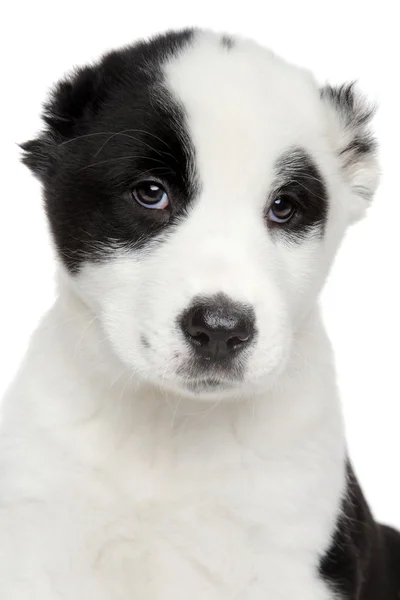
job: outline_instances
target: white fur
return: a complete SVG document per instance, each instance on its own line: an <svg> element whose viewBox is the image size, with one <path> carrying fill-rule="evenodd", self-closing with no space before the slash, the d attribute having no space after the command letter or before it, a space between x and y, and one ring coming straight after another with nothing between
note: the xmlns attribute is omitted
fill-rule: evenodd
<svg viewBox="0 0 400 600"><path fill-rule="evenodd" d="M313 78L252 43L238 40L232 51L223 50L215 34L200 33L193 47L165 65L166 86L185 108L202 188L190 214L164 242L134 253L119 251L102 265L87 263L77 276L68 276L60 265L59 298L34 335L28 355L3 404L0 446L0 595L2 600L234 600L331 600L334 595L317 576L318 559L329 543L345 484L345 443L330 346L319 318L317 299L346 227L364 198L351 183L351 173L343 174L334 130ZM245 380L209 394L189 393L178 370L189 353L175 320L196 295L220 293L254 306L258 332L256 344L244 354ZM330 210L325 234L294 245L270 236L263 220L264 205L273 177L273 165L281 153L296 144L311 153L326 181L330 197ZM144 333L152 348L146 350L139 341ZM369 169L362 183L374 180Z"/></svg>

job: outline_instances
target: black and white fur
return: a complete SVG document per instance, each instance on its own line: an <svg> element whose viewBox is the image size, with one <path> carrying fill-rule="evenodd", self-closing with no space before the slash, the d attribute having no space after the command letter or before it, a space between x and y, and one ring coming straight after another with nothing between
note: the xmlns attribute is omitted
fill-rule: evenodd
<svg viewBox="0 0 400 600"><path fill-rule="evenodd" d="M47 212L59 260L59 297L34 334L26 359L4 401L0 437L0 598L6 600L392 600L400 598L400 534L374 523L349 463L331 349L319 314L318 297L347 226L362 216L379 182L375 146L368 130L371 112L352 86L319 88L312 76L248 40L190 30L164 35L106 55L98 64L80 69L57 85L44 110L45 129L36 139L23 145L25 162L42 181ZM135 191L144 179L164 189L168 204L157 210L139 204ZM296 210L288 222L278 224L270 212L281 197L292 198ZM210 349L207 336L231 328L236 335Z"/></svg>

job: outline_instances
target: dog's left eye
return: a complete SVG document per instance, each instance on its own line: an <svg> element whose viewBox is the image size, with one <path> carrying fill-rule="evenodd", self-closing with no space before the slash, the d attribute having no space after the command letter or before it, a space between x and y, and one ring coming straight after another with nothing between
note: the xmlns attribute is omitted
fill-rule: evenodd
<svg viewBox="0 0 400 600"><path fill-rule="evenodd" d="M132 190L132 195L136 202L145 208L154 209L166 209L169 204L168 194L162 185L154 181L141 181Z"/></svg>
<svg viewBox="0 0 400 600"><path fill-rule="evenodd" d="M294 201L289 194L282 194L276 197L271 206L268 213L268 219L276 223L281 224L286 223L292 218L296 211L296 207Z"/></svg>

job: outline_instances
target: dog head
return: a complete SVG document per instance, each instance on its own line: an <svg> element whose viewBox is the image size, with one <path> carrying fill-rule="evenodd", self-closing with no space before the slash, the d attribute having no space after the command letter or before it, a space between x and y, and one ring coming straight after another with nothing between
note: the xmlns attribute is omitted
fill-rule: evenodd
<svg viewBox="0 0 400 600"><path fill-rule="evenodd" d="M263 389L271 385L283 370L302 321L314 306L347 225L361 216L375 191L378 175L374 143L367 129L372 113L351 85L320 89L308 72L293 66L254 43L202 31L185 31L163 35L107 55L96 65L82 68L57 85L44 111L45 130L38 138L23 145L25 162L42 180L47 213L58 254L71 284L96 314L117 358L144 379L197 397L229 396L248 389Z"/></svg>

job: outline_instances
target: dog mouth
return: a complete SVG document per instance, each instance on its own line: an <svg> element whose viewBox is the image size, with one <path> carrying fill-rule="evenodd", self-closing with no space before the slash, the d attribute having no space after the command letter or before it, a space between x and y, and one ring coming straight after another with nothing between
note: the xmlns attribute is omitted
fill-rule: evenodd
<svg viewBox="0 0 400 600"><path fill-rule="evenodd" d="M181 384L186 388L193 392L211 392L221 390L230 390L235 388L243 381L244 371L243 365L240 365L232 361L227 361L221 360L213 364L207 361L196 358L196 359L191 358L180 365L176 373Z"/></svg>
<svg viewBox="0 0 400 600"><path fill-rule="evenodd" d="M228 380L224 378L214 377L207 377L203 378L183 379L182 378L181 383L186 389L192 393L197 394L204 394L222 391L229 392L227 391L233 390L238 387L239 381Z"/></svg>

